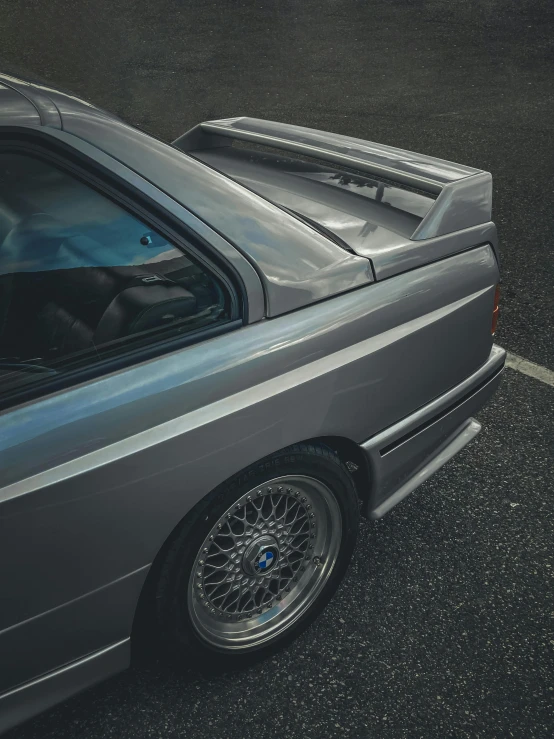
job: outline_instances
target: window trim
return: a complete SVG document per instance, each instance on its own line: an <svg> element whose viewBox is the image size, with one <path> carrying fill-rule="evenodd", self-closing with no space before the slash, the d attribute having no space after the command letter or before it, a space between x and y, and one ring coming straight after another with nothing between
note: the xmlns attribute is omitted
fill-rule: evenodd
<svg viewBox="0 0 554 739"><path fill-rule="evenodd" d="M211 245L142 191L119 177L115 173L76 150L66 147L55 139L45 142L42 136L37 137L35 132L19 134L20 141L0 131L0 151L9 150L41 158L51 163L80 180L114 202L151 228L167 238L171 244L184 253L190 252L193 258L215 274L226 286L235 302L232 312L232 321L242 315L246 323L247 313L247 296L243 281L237 272Z"/></svg>
<svg viewBox="0 0 554 739"><path fill-rule="evenodd" d="M155 341L144 346L131 347L120 354L61 374L42 378L36 382L3 394L0 389L0 412L74 386L173 352L240 328L247 322L247 293L240 275L209 243L144 193L99 163L49 137L39 136L34 131L18 133L0 131L0 151L11 151L36 157L50 163L78 179L144 223L146 227L158 232L183 254L190 257L211 273L224 285L230 300L230 319L218 325L200 328L189 333Z"/></svg>

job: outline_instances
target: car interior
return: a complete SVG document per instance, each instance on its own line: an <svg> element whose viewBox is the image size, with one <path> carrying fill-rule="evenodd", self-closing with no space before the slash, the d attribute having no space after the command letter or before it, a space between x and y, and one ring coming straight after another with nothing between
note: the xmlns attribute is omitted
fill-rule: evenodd
<svg viewBox="0 0 554 739"><path fill-rule="evenodd" d="M187 332L225 318L228 310L226 295L217 279L136 218L92 188L45 161L15 152L1 152L0 157L0 362L4 369L63 366L64 360L83 352L89 357L112 343L147 335Z"/></svg>

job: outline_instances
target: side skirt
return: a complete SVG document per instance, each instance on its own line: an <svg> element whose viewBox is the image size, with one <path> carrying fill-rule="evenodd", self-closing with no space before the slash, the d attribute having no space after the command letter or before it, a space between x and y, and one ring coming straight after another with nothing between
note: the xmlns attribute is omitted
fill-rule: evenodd
<svg viewBox="0 0 554 739"><path fill-rule="evenodd" d="M24 684L0 696L0 733L1 733L85 689L127 668L130 663L130 637L105 648L30 682Z"/></svg>

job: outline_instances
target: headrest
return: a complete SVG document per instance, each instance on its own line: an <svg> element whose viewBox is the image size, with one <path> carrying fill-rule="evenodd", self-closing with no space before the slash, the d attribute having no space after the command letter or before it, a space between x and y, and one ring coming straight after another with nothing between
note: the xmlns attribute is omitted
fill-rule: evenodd
<svg viewBox="0 0 554 739"><path fill-rule="evenodd" d="M97 345L149 329L165 327L181 319L194 315L197 307L196 297L186 289L158 275L147 275L134 279L130 286L120 292L110 303L99 322L94 335L94 341Z"/></svg>

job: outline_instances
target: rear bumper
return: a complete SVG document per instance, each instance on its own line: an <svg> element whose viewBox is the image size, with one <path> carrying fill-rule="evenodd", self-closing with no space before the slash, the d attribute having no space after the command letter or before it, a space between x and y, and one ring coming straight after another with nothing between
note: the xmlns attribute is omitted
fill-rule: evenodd
<svg viewBox="0 0 554 739"><path fill-rule="evenodd" d="M378 519L415 489L457 453L479 433L481 427L472 417L488 400L499 385L504 367L506 351L494 345L487 362L466 380L433 401L361 445L369 466L371 486L366 511L370 518Z"/></svg>

